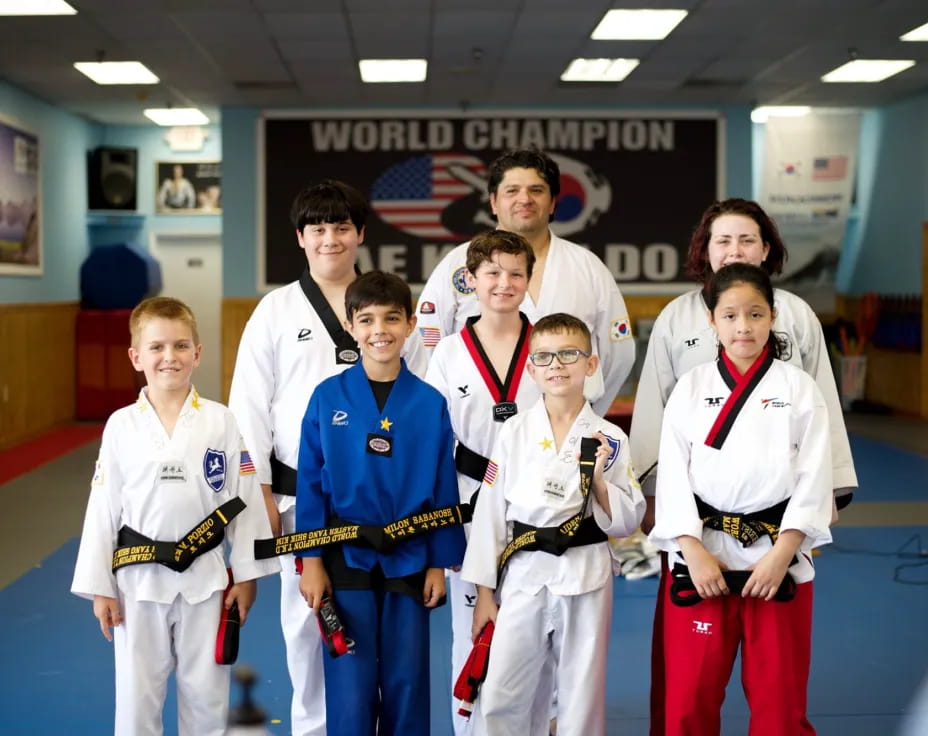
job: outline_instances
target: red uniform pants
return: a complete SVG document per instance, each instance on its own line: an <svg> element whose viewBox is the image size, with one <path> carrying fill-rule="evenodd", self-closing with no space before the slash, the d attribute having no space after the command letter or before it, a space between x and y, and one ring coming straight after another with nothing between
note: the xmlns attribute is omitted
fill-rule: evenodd
<svg viewBox="0 0 928 736"><path fill-rule="evenodd" d="M691 607L676 606L669 599L669 585L665 586L663 605L665 689L665 736L718 736L720 732L720 711L739 645L742 659L742 684L751 713L749 736L814 736L815 731L806 717L807 687L810 663L813 586L810 582L798 585L793 601L780 602L730 595L702 601Z"/></svg>
<svg viewBox="0 0 928 736"><path fill-rule="evenodd" d="M668 596L670 581L670 575L667 552L660 551L661 567L658 592L656 598L652 637L651 662L650 717L650 736L665 736L664 706L665 702L664 643L664 607L669 604Z"/></svg>

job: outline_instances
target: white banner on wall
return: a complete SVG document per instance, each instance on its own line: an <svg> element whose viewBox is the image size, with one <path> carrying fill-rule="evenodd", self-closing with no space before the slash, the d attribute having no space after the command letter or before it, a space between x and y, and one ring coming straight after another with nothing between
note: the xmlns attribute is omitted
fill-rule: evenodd
<svg viewBox="0 0 928 736"><path fill-rule="evenodd" d="M766 124L764 165L762 173L760 203L776 222L789 252L789 257L778 285L799 293L814 303L815 309L833 308L834 282L853 197L860 129L860 114L852 112L835 114L813 112L807 116L795 118L771 117Z"/></svg>

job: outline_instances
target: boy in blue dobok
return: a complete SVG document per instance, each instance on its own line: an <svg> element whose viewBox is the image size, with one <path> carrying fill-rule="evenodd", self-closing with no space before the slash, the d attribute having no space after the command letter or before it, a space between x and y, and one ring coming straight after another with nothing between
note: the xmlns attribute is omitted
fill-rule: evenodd
<svg viewBox="0 0 928 736"><path fill-rule="evenodd" d="M443 395L414 376L399 356L403 343L415 327L410 289L399 277L373 271L356 279L346 290L346 326L361 348L362 362L318 385L303 418L297 480L296 527L303 531L356 524L382 529L402 520L459 502L453 455L453 433ZM324 595L331 594L348 636L356 642L352 655L324 659L328 736L416 735L429 733L429 610L440 603L445 593L444 568L461 564L465 543L462 527L436 521L427 533L411 538L397 535L398 541L390 547L352 542L304 552L300 588L308 604L318 611Z"/></svg>

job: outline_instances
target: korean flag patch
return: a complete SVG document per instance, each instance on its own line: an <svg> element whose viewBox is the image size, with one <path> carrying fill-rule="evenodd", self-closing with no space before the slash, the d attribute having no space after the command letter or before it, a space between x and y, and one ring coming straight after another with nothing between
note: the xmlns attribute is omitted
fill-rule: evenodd
<svg viewBox="0 0 928 736"><path fill-rule="evenodd" d="M226 477L226 453L222 451L207 448L203 461L203 470L204 478L209 486L216 492L220 491L224 488Z"/></svg>
<svg viewBox="0 0 928 736"><path fill-rule="evenodd" d="M620 451L621 441L603 433L603 435L606 439L610 447L610 453L603 470L609 470L614 463L618 456Z"/></svg>
<svg viewBox="0 0 928 736"><path fill-rule="evenodd" d="M632 335L630 324L628 318L618 318L611 321L609 334L611 342L617 342L631 337Z"/></svg>

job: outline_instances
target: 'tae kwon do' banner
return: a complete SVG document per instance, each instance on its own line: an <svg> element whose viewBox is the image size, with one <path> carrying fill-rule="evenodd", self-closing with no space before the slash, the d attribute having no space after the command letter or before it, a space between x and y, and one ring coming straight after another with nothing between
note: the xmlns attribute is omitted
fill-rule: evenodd
<svg viewBox="0 0 928 736"><path fill-rule="evenodd" d="M295 280L306 264L289 221L289 208L300 188L325 178L341 179L361 190L373 204L358 262L363 272L375 267L400 275L411 283L423 283L446 252L479 232L495 227L486 186L489 163L505 150L536 145L556 159L561 171L561 191L551 228L557 235L587 246L602 258L620 284L641 283L643 292L688 281L682 270L689 238L703 210L720 195L723 145L722 122L714 116L606 116L599 114L554 117L384 116L353 117L264 118L259 143L264 180L261 186L259 287L263 290Z"/></svg>

